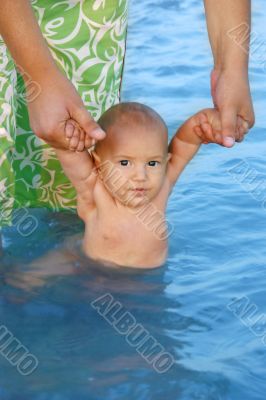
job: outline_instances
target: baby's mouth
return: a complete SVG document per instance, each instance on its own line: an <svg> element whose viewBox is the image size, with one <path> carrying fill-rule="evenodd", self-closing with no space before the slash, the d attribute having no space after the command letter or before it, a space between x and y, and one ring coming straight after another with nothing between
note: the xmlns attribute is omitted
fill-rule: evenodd
<svg viewBox="0 0 266 400"><path fill-rule="evenodd" d="M140 188L134 188L130 190L132 191L138 196L144 196L147 192L148 190L144 188L138 187Z"/></svg>

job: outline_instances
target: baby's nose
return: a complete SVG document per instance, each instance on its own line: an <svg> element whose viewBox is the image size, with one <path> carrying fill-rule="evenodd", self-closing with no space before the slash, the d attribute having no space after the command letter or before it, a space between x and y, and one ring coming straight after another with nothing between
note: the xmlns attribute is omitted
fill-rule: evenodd
<svg viewBox="0 0 266 400"><path fill-rule="evenodd" d="M146 180L147 174L146 175L146 170L145 166L139 166L135 168L134 173L134 179L138 181L142 181Z"/></svg>

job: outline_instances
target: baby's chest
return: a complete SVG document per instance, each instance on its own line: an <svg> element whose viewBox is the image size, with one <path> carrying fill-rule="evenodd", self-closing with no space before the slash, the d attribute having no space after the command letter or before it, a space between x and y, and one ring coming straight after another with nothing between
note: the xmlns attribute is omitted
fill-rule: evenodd
<svg viewBox="0 0 266 400"><path fill-rule="evenodd" d="M99 212L93 216L89 222L91 235L93 235L94 239L100 242L102 241L106 244L113 245L130 245L134 244L140 246L151 244L151 245L166 238L166 234L167 226L164 213L158 209L153 207L149 207L138 211L133 209L125 212L120 212L115 209L109 209L109 211Z"/></svg>
<svg viewBox="0 0 266 400"><path fill-rule="evenodd" d="M135 242L133 243L153 242L157 240L162 240L161 237L165 238L166 225L165 216L165 210L167 197L162 189L154 201L145 204L137 208L126 207L119 203L114 202L114 200L102 185L97 185L97 194L95 197L96 212L91 214L92 216L90 222L91 230L93 230L98 238L103 238L110 241L124 243Z"/></svg>

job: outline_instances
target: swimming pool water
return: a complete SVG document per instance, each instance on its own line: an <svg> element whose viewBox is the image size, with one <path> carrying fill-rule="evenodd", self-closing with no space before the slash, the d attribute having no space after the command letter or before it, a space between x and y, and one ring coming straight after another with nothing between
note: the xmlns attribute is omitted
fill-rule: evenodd
<svg viewBox="0 0 266 400"><path fill-rule="evenodd" d="M91 264L80 255L78 245L84 224L72 213L50 213L43 210L30 210L30 214L38 221L37 229L30 236L21 236L18 223L4 231L4 254L1 258L0 279L0 400L244 400L264 400L266 391L266 343L265 300L266 276L265 272L266 172L265 162L266 146L264 138L266 73L262 55L255 51L251 56L250 76L257 121L255 127L244 142L229 150L213 145L203 147L181 177L170 198L167 214L174 227L170 240L169 258L163 268L150 271L139 271L107 269ZM201 108L211 105L208 83L211 59L205 26L202 2L194 0L147 0L143 2L131 2L126 65L123 86L123 99L143 102L155 108L166 120L171 134L184 119ZM167 370L144 357L144 352L137 348L118 321L125 312L134 328L138 325L162 350L173 362ZM31 366L23 365L2 354L4 346L3 325L25 348L25 355L33 355ZM262 0L258 0L253 6L253 29L263 43L265 13ZM114 312L104 315L106 304L113 307ZM36 367L31 373L24 375L32 367Z"/></svg>

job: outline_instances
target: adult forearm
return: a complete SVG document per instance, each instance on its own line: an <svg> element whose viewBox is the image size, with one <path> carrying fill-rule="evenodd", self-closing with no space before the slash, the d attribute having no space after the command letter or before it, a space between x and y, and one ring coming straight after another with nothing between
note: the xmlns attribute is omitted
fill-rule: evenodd
<svg viewBox="0 0 266 400"><path fill-rule="evenodd" d="M26 72L31 78L38 81L47 74L56 69L56 66L48 47L43 37L31 6L29 0L0 0L0 33L4 40L9 50L19 69Z"/></svg>
<svg viewBox="0 0 266 400"><path fill-rule="evenodd" d="M214 59L214 69L221 70L234 68L234 70L241 70L247 73L248 67L249 34L245 32L249 31L251 16L251 4L250 0L204 0L206 14L206 18L209 37ZM234 39L234 28L237 32L237 28L242 24L243 39L245 43L239 46Z"/></svg>

